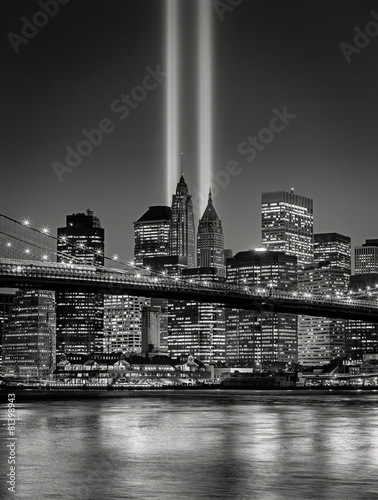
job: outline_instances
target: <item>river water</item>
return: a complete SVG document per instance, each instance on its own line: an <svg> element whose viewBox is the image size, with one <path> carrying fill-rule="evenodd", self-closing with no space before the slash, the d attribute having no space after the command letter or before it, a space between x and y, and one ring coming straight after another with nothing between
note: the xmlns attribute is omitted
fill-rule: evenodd
<svg viewBox="0 0 378 500"><path fill-rule="evenodd" d="M78 398L16 402L16 493L7 492L6 475L9 471L5 405L1 413L2 434L0 455L2 498L39 499L122 499L159 500L256 499L278 500L333 499L337 500L378 499L378 392L216 391L163 391L128 393L123 397Z"/></svg>

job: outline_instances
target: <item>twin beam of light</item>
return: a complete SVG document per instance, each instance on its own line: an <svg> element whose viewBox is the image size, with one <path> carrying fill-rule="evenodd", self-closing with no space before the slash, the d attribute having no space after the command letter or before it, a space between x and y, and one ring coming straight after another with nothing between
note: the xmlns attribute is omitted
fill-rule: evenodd
<svg viewBox="0 0 378 500"><path fill-rule="evenodd" d="M179 93L178 89L179 83L179 37L178 33L179 17L179 2L176 0L166 0L166 49L167 71L168 73L166 91L166 199L169 206L171 203L171 198L175 191L176 185L178 181L177 176L179 160Z"/></svg>
<svg viewBox="0 0 378 500"><path fill-rule="evenodd" d="M199 63L198 80L199 97L198 102L198 117L199 121L198 134L199 162L199 183L198 190L201 194L199 207L201 216L207 204L207 194L211 183L212 161L212 88L212 20L213 13L211 1L198 0L198 22L199 30L197 55Z"/></svg>
<svg viewBox="0 0 378 500"><path fill-rule="evenodd" d="M199 210L203 211L207 202L207 195L211 180L212 159L212 21L213 13L211 0L197 0L197 25L198 29L197 50L198 72L198 108L197 113L199 122L197 139L198 147L198 166L199 170L197 191L201 193ZM172 195L175 191L178 180L178 167L181 168L179 144L180 136L180 97L179 93L180 75L183 69L180 64L179 8L180 2L176 0L166 0L166 50L167 70L168 74L166 92L166 195L167 203L170 204Z"/></svg>

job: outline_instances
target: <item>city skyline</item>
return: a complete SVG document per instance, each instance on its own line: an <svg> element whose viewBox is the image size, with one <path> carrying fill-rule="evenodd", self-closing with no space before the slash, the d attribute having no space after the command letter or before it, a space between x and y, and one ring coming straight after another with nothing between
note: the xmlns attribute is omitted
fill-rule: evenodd
<svg viewBox="0 0 378 500"><path fill-rule="evenodd" d="M212 6L212 28L213 172L224 188L212 183L214 202L223 225L226 247L236 252L259 246L261 242L260 193L295 188L295 192L314 200L314 229L315 233L336 232L350 236L353 248L376 236L374 213L375 160L377 156L374 122L377 104L374 98L377 76L374 62L378 45L373 35L347 58L339 44L354 44L355 26L364 33L366 24L374 21L374 2L347 2L319 7L315 2L268 2L261 5L246 1L222 11ZM61 227L67 213L84 212L88 207L98 215L107 231L107 254L117 253L121 260L131 260L133 244L133 223L151 205L169 205L166 193L165 112L165 81L160 82L124 120L109 108L118 97L141 85L146 75L160 70L165 73L165 1L83 3L61 3L59 12L26 43L19 44L17 54L7 34L22 34L23 18L30 19L41 9L38 3L5 1L1 49L8 72L4 80L2 157L8 183L1 193L3 211L21 219L29 216L35 226ZM184 169L189 191L195 197L200 181L197 129L200 121L195 105L198 101L197 2L180 3L180 49L183 61L180 78L181 111L179 127L179 150L185 153ZM51 163L65 161L67 144L74 148L84 137L80 131L98 129L102 122L103 141L59 182ZM286 123L271 120L286 113L289 117ZM240 220L248 230L239 233L235 220ZM179 180L181 161L178 157L175 183ZM249 137L261 137L254 150ZM111 128L104 118L112 118L115 130L108 133ZM232 169L229 180L219 172L226 171ZM210 186L202 186L206 198ZM201 214L197 209L195 226Z"/></svg>

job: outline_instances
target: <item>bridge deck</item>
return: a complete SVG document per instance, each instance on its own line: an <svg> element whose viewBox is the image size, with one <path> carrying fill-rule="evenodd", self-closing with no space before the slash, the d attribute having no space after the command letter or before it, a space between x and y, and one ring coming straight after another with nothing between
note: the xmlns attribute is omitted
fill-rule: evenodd
<svg viewBox="0 0 378 500"><path fill-rule="evenodd" d="M123 294L165 298L172 300L180 300L219 303L227 307L273 313L283 313L345 319L353 319L371 322L378 322L378 305L376 301L345 299L328 299L322 296L308 298L303 294L277 291L266 293L251 287L223 284L212 281L202 282L180 278L176 279L153 274L145 275L114 269L71 265L56 263L41 263L33 261L15 261L8 259L0 259L0 287L40 289L68 292L78 291L105 294Z"/></svg>

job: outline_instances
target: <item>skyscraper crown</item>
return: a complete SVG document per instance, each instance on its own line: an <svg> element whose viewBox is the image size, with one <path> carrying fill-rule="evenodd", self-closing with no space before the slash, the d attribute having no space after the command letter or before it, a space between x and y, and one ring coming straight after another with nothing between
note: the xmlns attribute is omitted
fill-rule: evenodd
<svg viewBox="0 0 378 500"><path fill-rule="evenodd" d="M200 221L212 221L219 220L219 218L217 214L213 205L212 198L211 187L209 190L208 203Z"/></svg>
<svg viewBox="0 0 378 500"><path fill-rule="evenodd" d="M183 172L182 174L181 172L181 176L176 188L176 194L188 194L188 187L184 178Z"/></svg>

